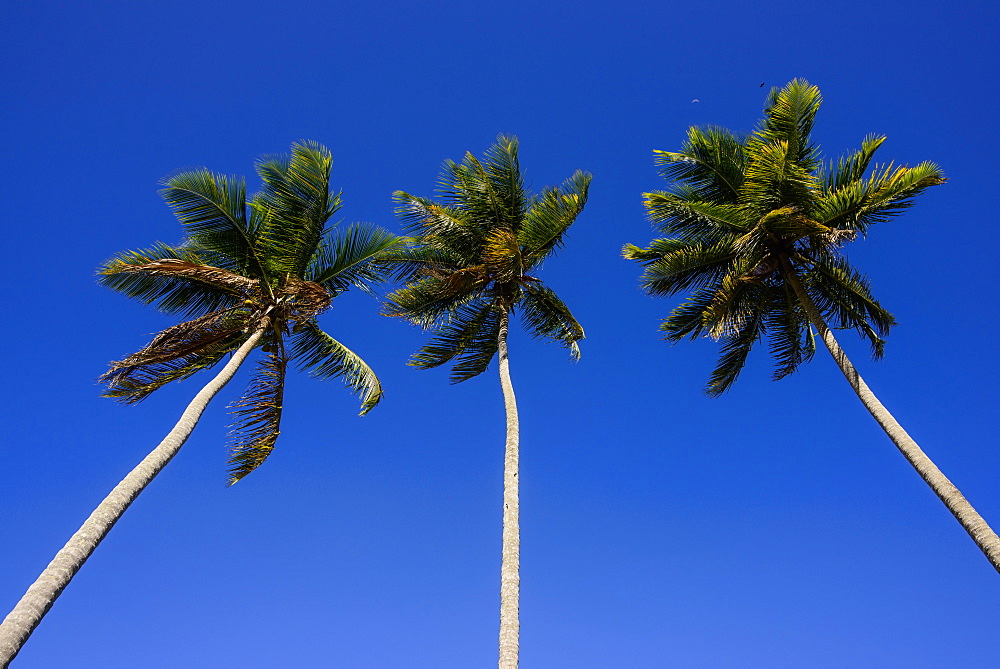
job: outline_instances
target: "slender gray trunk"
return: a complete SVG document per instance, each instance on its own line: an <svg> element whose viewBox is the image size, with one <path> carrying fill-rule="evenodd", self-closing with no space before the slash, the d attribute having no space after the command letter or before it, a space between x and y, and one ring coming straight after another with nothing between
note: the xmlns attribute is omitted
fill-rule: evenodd
<svg viewBox="0 0 1000 669"><path fill-rule="evenodd" d="M785 275L831 355L865 407L880 425L899 450L960 523L997 571L1000 572L1000 538L956 487L921 449L872 392L844 352L812 302L791 266L786 264Z"/></svg>
<svg viewBox="0 0 1000 669"><path fill-rule="evenodd" d="M0 625L0 668L6 669L57 598L133 501L176 454L189 436L209 402L230 380L262 335L263 330L258 330L245 341L221 370L191 401L172 430L107 496L59 552Z"/></svg>
<svg viewBox="0 0 1000 669"><path fill-rule="evenodd" d="M507 340L509 317L506 311L501 318L498 340L499 373L506 413L506 438L504 468L501 592L499 647L499 669L514 669L518 668L519 644L519 477L519 425L517 409L509 368Z"/></svg>

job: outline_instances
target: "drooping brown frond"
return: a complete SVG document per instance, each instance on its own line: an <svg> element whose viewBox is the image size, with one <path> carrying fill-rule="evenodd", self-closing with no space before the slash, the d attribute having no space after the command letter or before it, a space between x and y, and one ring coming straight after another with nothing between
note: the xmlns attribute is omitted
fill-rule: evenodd
<svg viewBox="0 0 1000 669"><path fill-rule="evenodd" d="M283 391L287 362L283 345L278 341L273 344L276 349L258 365L255 376L243 397L231 406L233 414L237 416L237 422L232 425L229 462L230 468L228 485L232 485L258 467L269 456L280 433L280 420L282 411Z"/></svg>
<svg viewBox="0 0 1000 669"><path fill-rule="evenodd" d="M259 285L259 281L219 268L206 265L201 265L178 259L170 258L136 266L124 265L117 269L117 273L145 273L163 276L175 276L189 278L205 284L220 288L239 295L248 295L256 291Z"/></svg>
<svg viewBox="0 0 1000 669"><path fill-rule="evenodd" d="M232 348L233 341L243 332L246 322L246 313L225 308L162 330L147 346L123 360L112 362L108 371L100 379L108 385L106 396L115 397L130 403L140 401L151 392L172 380L186 377L197 370L215 363L221 355Z"/></svg>
<svg viewBox="0 0 1000 669"><path fill-rule="evenodd" d="M113 398L128 404L133 404L141 401L154 391L175 380L182 380L203 369L212 367L227 354L237 349L244 339L244 332L238 330L181 358L128 369L126 374L120 372L117 376L110 373L103 379L108 383L108 389L103 393L104 397Z"/></svg>
<svg viewBox="0 0 1000 669"><path fill-rule="evenodd" d="M292 277L288 277L279 292L291 298L287 308L287 317L297 324L303 325L330 306L331 300L329 292L320 284L310 281L305 281Z"/></svg>
<svg viewBox="0 0 1000 669"><path fill-rule="evenodd" d="M235 323L228 316L233 313L231 309L223 309L170 327L158 333L148 345L125 359L111 362L109 371L101 378L105 381L112 377L127 374L129 369L141 366L150 365L184 356L212 343L232 332L242 329L242 321Z"/></svg>

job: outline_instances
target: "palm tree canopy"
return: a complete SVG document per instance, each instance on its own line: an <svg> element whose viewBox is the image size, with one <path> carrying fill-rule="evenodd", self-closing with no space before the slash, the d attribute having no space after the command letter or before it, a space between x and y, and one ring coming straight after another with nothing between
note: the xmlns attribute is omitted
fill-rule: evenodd
<svg viewBox="0 0 1000 669"><path fill-rule="evenodd" d="M822 100L818 88L799 78L769 95L763 118L754 132L742 138L721 127L692 127L680 152L655 151L662 176L672 182L669 190L643 194L651 222L665 237L653 241L647 249L626 244L622 255L645 265L640 284L649 295L664 296L693 289L693 293L660 325L667 341L709 336L721 342L721 356L705 391L715 396L729 389L738 376L753 345L766 336L776 363L775 379L782 378L811 357L815 347L809 320L789 281L799 280L822 316L832 327L856 330L871 343L874 358L881 357L885 336L895 320L871 294L868 281L848 263L841 250L846 243L911 206L916 195L945 180L939 167L927 161L912 167L871 163L885 137L868 135L858 150L834 162L824 162L809 135Z"/></svg>
<svg viewBox="0 0 1000 669"><path fill-rule="evenodd" d="M518 138L501 134L481 160L467 152L461 163L445 162L439 184L441 202L396 191L397 214L414 239L406 250L396 255L398 272L409 283L389 296L386 313L435 330L435 336L409 361L413 366L428 368L455 361L451 380L458 383L484 372L497 350L501 321L511 312L519 313L527 330L536 338L554 340L569 349L574 359L579 357L578 341L585 336L582 328L558 296L534 275L545 259L562 246L567 232L586 202L591 175L579 170L558 187L550 187L533 196L526 191L518 160Z"/></svg>
<svg viewBox="0 0 1000 669"><path fill-rule="evenodd" d="M129 403L137 402L171 381L183 379L222 360L255 331L263 329L260 346L265 354L245 395L232 406L238 418L232 434L230 485L254 470L270 453L278 436L286 368L290 362L319 379L339 378L362 399L362 415L378 403L383 393L378 378L361 358L322 330L315 319L330 306L332 299L352 286L370 291L369 284L386 278L390 269L380 259L400 246L401 239L379 228L357 223L344 230L328 226L329 219L341 207L341 194L330 192L329 181L332 159L328 149L312 141L293 144L290 156L264 156L256 162L263 188L247 199L245 179L198 169L166 178L161 194L184 228L186 238L178 245L158 243L148 249L120 253L98 269L101 284L167 312L181 314L189 319L159 333L145 348L112 365L103 378L109 388L105 395Z"/></svg>

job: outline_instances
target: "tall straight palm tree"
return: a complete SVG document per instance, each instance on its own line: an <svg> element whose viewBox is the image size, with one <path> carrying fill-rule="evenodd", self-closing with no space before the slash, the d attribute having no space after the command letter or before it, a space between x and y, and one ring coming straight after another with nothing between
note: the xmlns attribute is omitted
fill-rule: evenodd
<svg viewBox="0 0 1000 669"><path fill-rule="evenodd" d="M509 371L507 339L511 314L519 313L526 329L536 338L554 340L569 349L574 360L579 358L578 342L585 334L565 304L535 274L544 260L562 246L566 233L586 203L591 175L578 171L558 187L549 187L536 196L526 193L518 159L518 139L502 134L481 161L468 152L461 163L446 161L439 184L443 202L399 192L394 194L400 219L414 236L414 244L396 257L409 283L389 296L386 312L434 331L434 336L409 362L423 369L454 362L451 382L458 383L484 372L496 354L506 413L506 438L504 475L499 668L517 667L519 646L519 516L518 489L519 429L517 408Z"/></svg>
<svg viewBox="0 0 1000 669"><path fill-rule="evenodd" d="M231 356L220 372L199 392L164 440L106 497L35 582L0 626L0 666L7 666L67 584L129 506L183 445L209 402L256 347L265 353L244 396L232 406L237 417L231 448L230 485L250 473L270 455L278 436L286 368L291 362L320 379L339 378L362 399L362 415L378 403L383 393L377 377L361 358L320 329L316 317L330 306L332 299L352 286L370 291L368 284L385 278L388 268L379 258L401 245L398 237L368 225L354 225L343 231L327 227L328 220L341 206L340 194L329 192L331 153L318 143L294 144L290 156L262 157L256 165L263 187L247 201L244 179L199 170L182 173L165 180L162 194L186 231L186 239L179 245L156 244L150 249L120 253L100 269L100 283L168 313L181 313L190 319L160 332L145 348L112 365L102 379L108 384L107 396L135 404L171 381L184 379Z"/></svg>
<svg viewBox="0 0 1000 669"><path fill-rule="evenodd" d="M691 128L680 152L656 151L663 176L673 182L670 190L644 194L650 218L665 236L645 249L626 244L623 256L646 265L640 283L650 295L665 296L694 288L694 292L660 325L667 341L706 335L721 341L721 356L706 389L711 396L727 391L739 374L752 347L766 335L777 364L775 380L792 373L815 352L814 332L818 334L859 398L901 452L963 526L996 569L1000 572L1000 538L875 397L833 336L832 329L854 329L870 342L875 359L882 357L885 336L895 320L872 295L866 278L851 266L840 250L846 243L866 234L871 226L900 214L927 188L945 182L939 167L926 161L914 167L870 164L884 137L866 136L859 150L835 162L824 163L809 136L821 101L820 90L803 80L794 80L781 90L773 89L756 132L742 138L720 127Z"/></svg>

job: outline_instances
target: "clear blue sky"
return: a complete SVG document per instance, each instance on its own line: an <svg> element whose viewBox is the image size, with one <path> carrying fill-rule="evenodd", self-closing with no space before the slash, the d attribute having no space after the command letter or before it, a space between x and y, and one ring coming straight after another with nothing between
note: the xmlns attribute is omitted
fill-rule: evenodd
<svg viewBox="0 0 1000 669"><path fill-rule="evenodd" d="M986 2L430 2L69 2L8 0L0 18L4 78L2 191L6 270L4 428L0 457L0 610L2 616L105 494L161 438L205 378L175 384L135 408L99 398L98 374L172 320L94 284L94 268L117 250L179 240L180 228L156 193L158 179L185 166L251 175L253 158L311 138L332 148L345 221L366 220L397 230L390 195L396 188L430 196L442 160L484 150L500 131L520 136L522 164L536 190L583 168L595 174L590 199L565 249L543 272L588 331L580 364L569 364L562 349L514 335L511 356L522 421L522 664L523 668L793 667L986 667L1000 658L1000 577L867 415L825 353L784 381L772 384L766 352L754 356L734 390L719 400L700 394L717 351L710 340L666 346L655 330L675 302L644 297L637 289L637 267L620 259L621 244L652 239L640 193L661 187L650 152L677 149L691 123L751 130L769 87L805 76L826 98L814 134L830 157L851 149L869 132L887 134L883 160L939 162L950 182L927 193L909 214L874 229L848 253L898 320L883 362L871 363L864 342L845 334L844 344L878 395L993 525L1000 524L996 424L996 252L997 8ZM349 293L322 319L325 328L367 358L388 388L384 403L364 419L342 386L292 376L279 447L266 465L233 488L225 488L226 403L239 396L245 373L217 399L182 452L138 500L62 596L17 660L18 667L322 667L463 669L496 663L503 413L495 371L451 387L445 370L417 371L404 363L425 337L411 326L378 316L373 298Z"/></svg>

